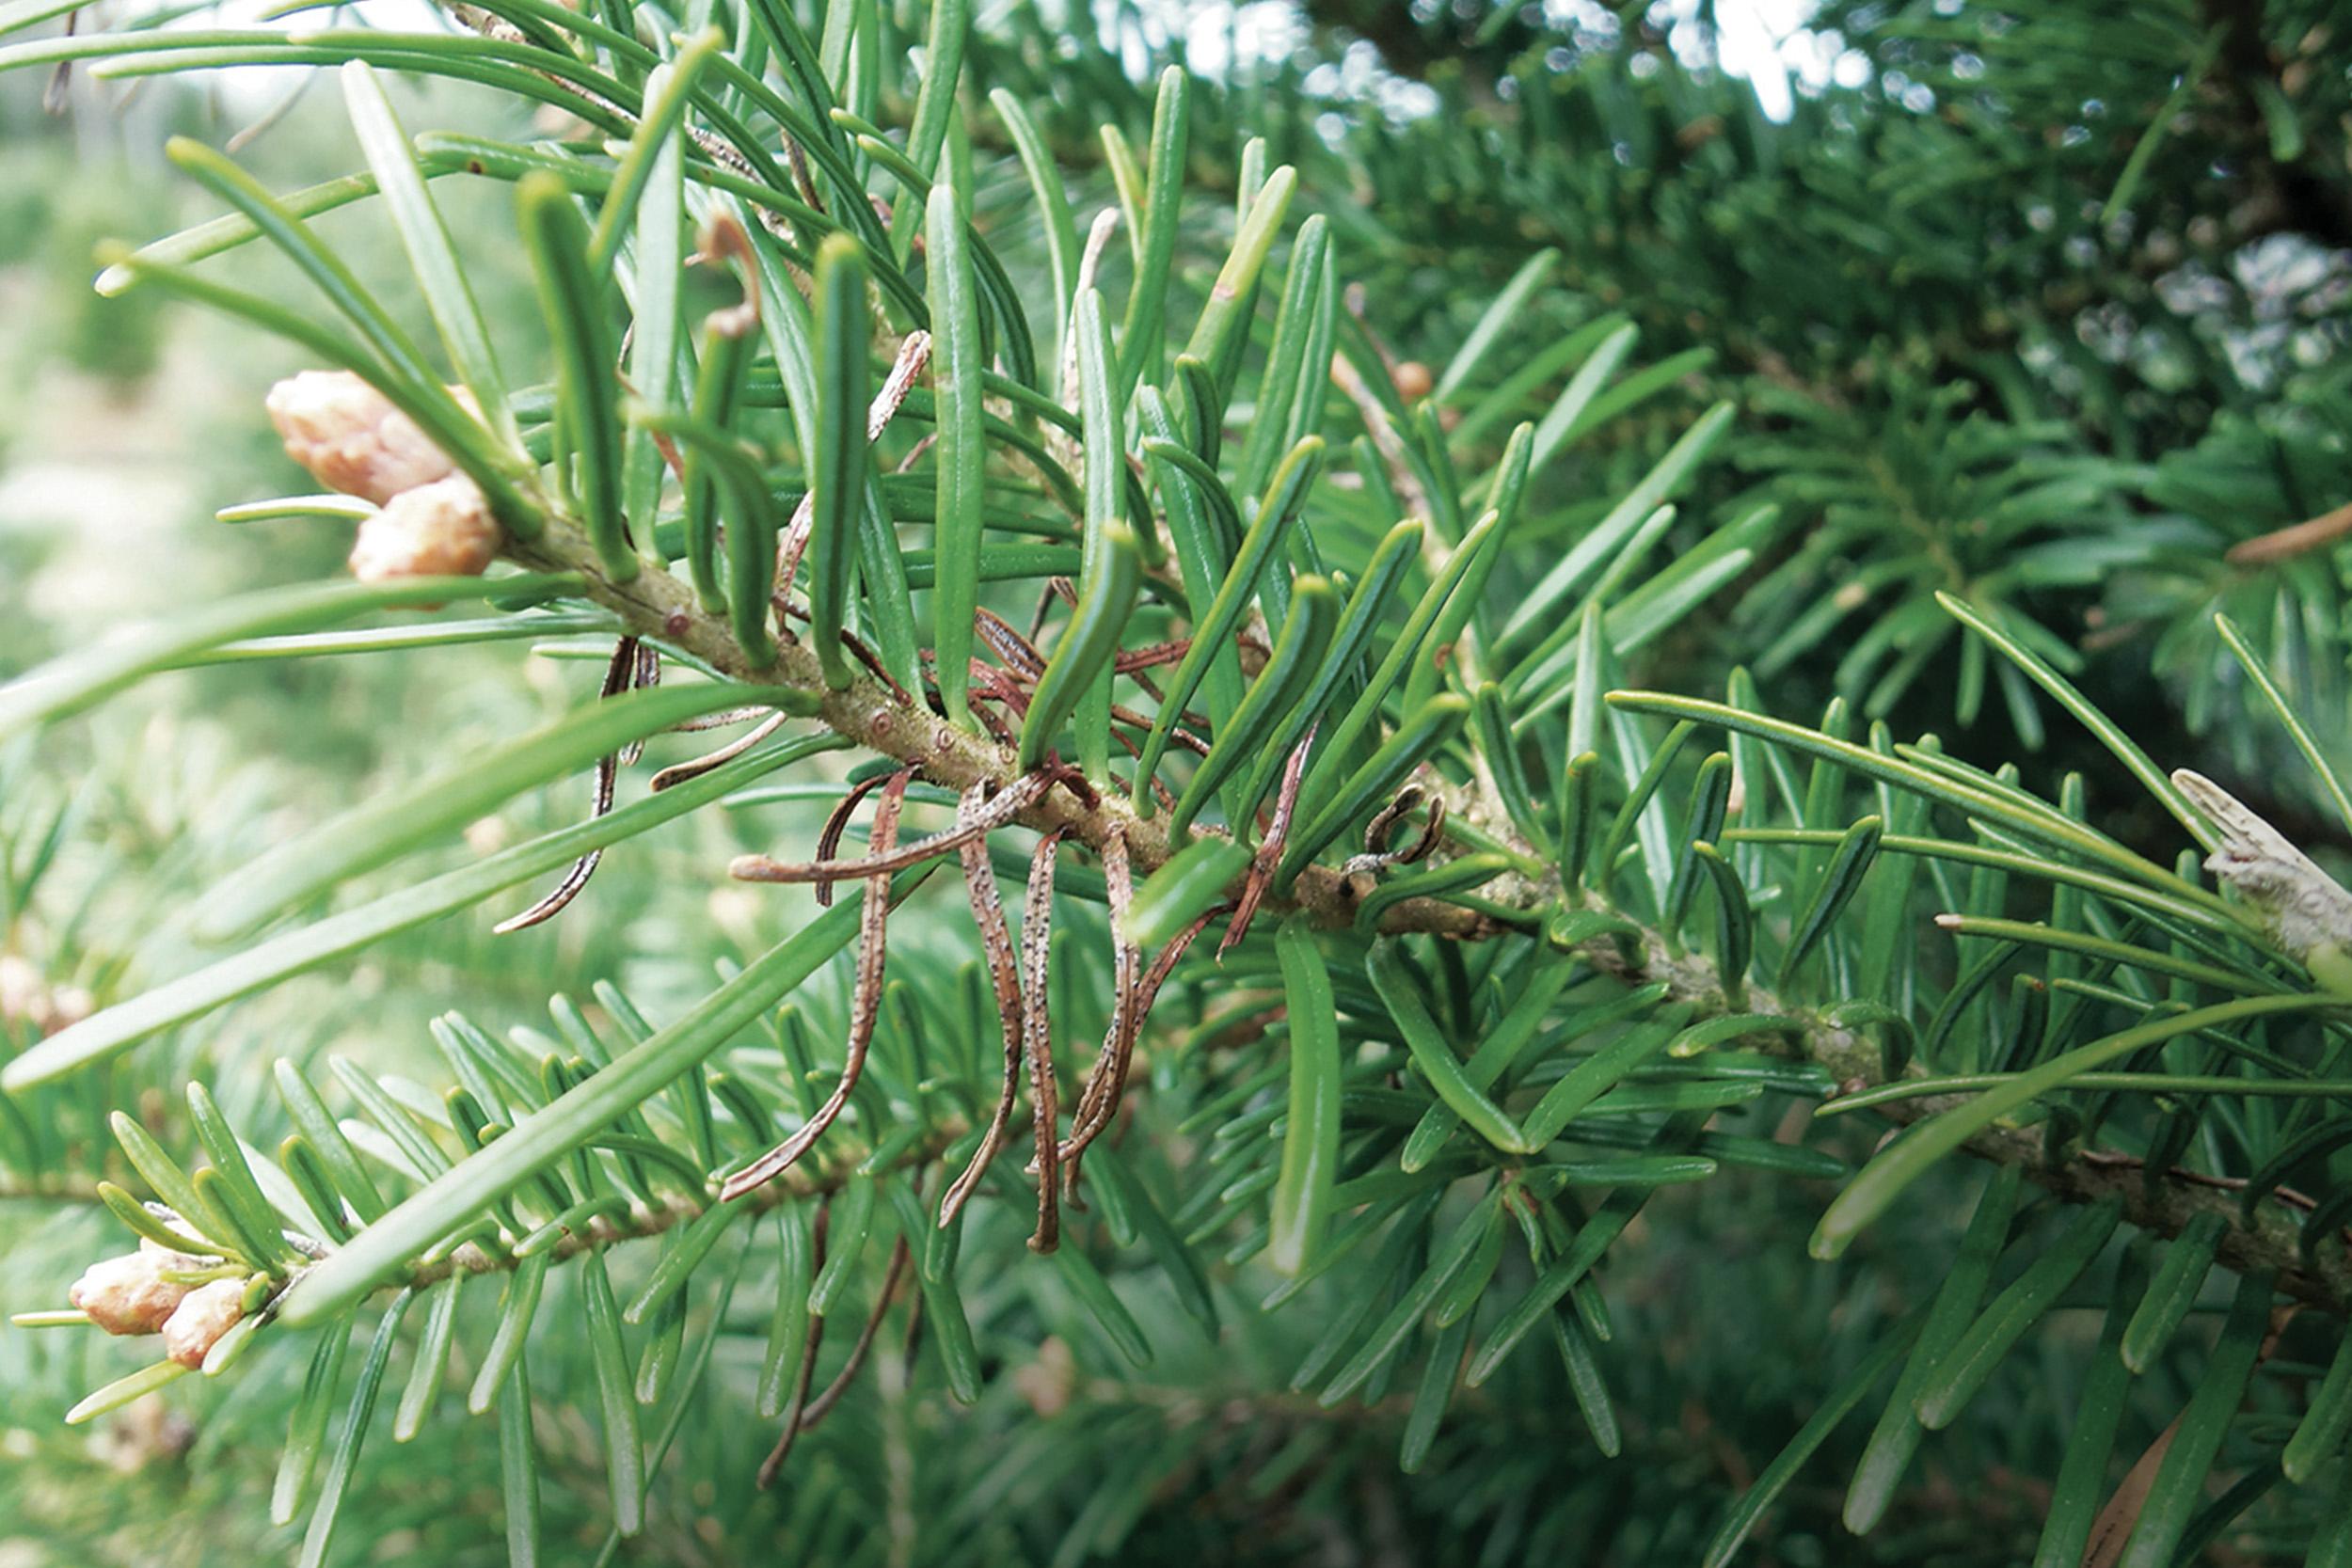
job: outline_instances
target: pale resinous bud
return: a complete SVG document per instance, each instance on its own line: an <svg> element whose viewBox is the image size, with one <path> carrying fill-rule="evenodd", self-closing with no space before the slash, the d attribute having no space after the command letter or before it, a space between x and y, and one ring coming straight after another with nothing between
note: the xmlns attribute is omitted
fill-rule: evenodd
<svg viewBox="0 0 2352 1568"><path fill-rule="evenodd" d="M419 577L480 575L491 563L503 537L480 488L463 475L453 476L405 490L390 499L381 511L362 520L349 562L351 572L363 582Z"/></svg>
<svg viewBox="0 0 2352 1568"><path fill-rule="evenodd" d="M2283 951L2304 964L2330 990L2352 990L2352 895L2275 827L2215 783L2189 769L2177 769L2170 777L2189 801L2220 831L2220 840L2204 862L2205 868L2244 899Z"/></svg>
<svg viewBox="0 0 2352 1568"><path fill-rule="evenodd" d="M276 384L267 395L266 408L289 456L330 488L383 504L402 492L443 478L453 471L453 462L405 414L358 374L342 371L307 371ZM477 415L479 408L465 388L452 389L459 402Z"/></svg>
<svg viewBox="0 0 2352 1568"><path fill-rule="evenodd" d="M200 1368L211 1347L243 1318L246 1281L242 1278L216 1279L188 1291L162 1326L165 1352L169 1359L191 1370Z"/></svg>
<svg viewBox="0 0 2352 1568"><path fill-rule="evenodd" d="M166 1250L142 1247L140 1251L102 1260L91 1265L68 1291L69 1303L111 1335L144 1335L157 1332L191 1292L191 1287L166 1277L172 1273L203 1269L210 1261Z"/></svg>

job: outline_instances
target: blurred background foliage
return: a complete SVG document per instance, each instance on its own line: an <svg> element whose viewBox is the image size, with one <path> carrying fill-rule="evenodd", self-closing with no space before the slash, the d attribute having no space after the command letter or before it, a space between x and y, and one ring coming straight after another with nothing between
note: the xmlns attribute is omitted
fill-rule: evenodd
<svg viewBox="0 0 2352 1568"><path fill-rule="evenodd" d="M1735 660L1772 680L1778 712L1813 713L1832 695L2054 786L2089 746L1932 602L1955 593L2079 682L2158 758L2217 772L2325 860L2340 856L2210 628L2217 609L2246 629L2328 748L2347 742L2344 579L2352 528L2352 26L2327 0L1847 4L1792 8L1759 50L1767 6L1322 2L1067 7L1019 0L982 10L976 73L1029 103L1088 212L1115 198L1093 128L1109 120L1142 145L1157 64L1196 66L1193 182L1230 193L1247 135L1301 169L1358 281L1340 347L1388 388L1450 361L1493 294L1521 278L1501 330L1521 345L1631 331L1628 409L1549 470L1547 510L1621 494L1716 399L1738 404L1737 436L1682 499L1678 539L1771 499L1785 526L1723 615L1688 622L1629 672L1648 686L1712 691ZM791 1483L743 1505L764 1439L717 1423L688 1422L630 1562L824 1561L880 1529L892 1561L1072 1562L1102 1550L1134 1561L1695 1561L1724 1505L1845 1370L1820 1365L1818 1323L1892 1318L1933 1289L1949 1236L1920 1255L1889 1228L1832 1271L1794 1248L1826 1189L1779 1180L1708 1182L1649 1206L1637 1278L1612 1275L1611 1305L1649 1347L1613 1374L1625 1460L1600 1465L1554 1364L1474 1393L1419 1482L1393 1465L1409 1389L1334 1411L1277 1390L1350 1290L1345 1270L1315 1286L1327 1307L1258 1317L1263 1278L1220 1274L1227 1330L1212 1346L1165 1291L1132 1297L1161 1354L1137 1375L1037 1269L965 1284L993 1378L978 1410L953 1411L886 1367L796 1459ZM274 189L296 187L358 162L331 96L263 72L231 82L0 83L0 678L77 640L97 612L156 611L237 585L332 573L343 541L303 523L218 528L214 507L293 486L258 407L288 352L210 317L89 292L93 242L158 235L206 213L151 157L167 131L250 135L241 156ZM158 912L379 782L514 731L596 676L571 650L506 648L189 671L0 761L0 840L8 858L0 1012L24 1036L113 994L132 967L168 972L184 936ZM269 1058L347 1055L385 1071L424 1060L434 1014L546 1028L545 997L613 978L655 1013L693 997L711 963L756 951L759 903L707 874L731 852L808 833L818 809L785 804L750 822L706 814L602 872L603 921L564 922L497 948L474 924L429 927L376 948L354 974L301 980L81 1080L47 1136L103 1169L104 1109L134 1104L162 1127L199 1065L232 1114L262 1101ZM295 1362L69 1433L54 1418L114 1363L95 1337L0 1335L0 1563L207 1563L282 1554L293 1537L259 1528ZM1766 1560L1793 1564L2021 1561L2032 1546L2097 1316L2061 1313L1968 1422L1939 1435L1880 1533L1847 1536L1834 1479L1784 1493ZM375 1479L337 1561L498 1562L495 1431L449 1412ZM535 1353L550 1541L585 1561L604 1540L584 1350ZM0 1310L45 1306L104 1228L82 1192L0 1194ZM1499 449L1509 423L1480 404L1544 406L1573 361L1494 356L1436 400L1466 470ZM717 1375L750 1380L772 1262L750 1247ZM518 111L440 84L414 88L437 124L512 131ZM561 825L580 804L560 797L478 824L476 848ZM981 227L1026 199L1005 148L982 148ZM1212 1089L1210 1074L1155 1065L1171 1125ZM485 305L501 332L532 330L519 263ZM2256 1517L2215 1561L2286 1563ZM1192 287L1225 246L1214 214L1183 251ZM2195 1361L2152 1370L2157 1409L2185 1399ZM1041 265L1039 237L1009 223L997 242L1014 266ZM333 230L361 259L375 214L352 212ZM1842 1475L1865 1433L1846 1431L1822 1470ZM1949 1180L1947 1232L1964 1220L1965 1172ZM247 285L266 293L278 261L253 251Z"/></svg>

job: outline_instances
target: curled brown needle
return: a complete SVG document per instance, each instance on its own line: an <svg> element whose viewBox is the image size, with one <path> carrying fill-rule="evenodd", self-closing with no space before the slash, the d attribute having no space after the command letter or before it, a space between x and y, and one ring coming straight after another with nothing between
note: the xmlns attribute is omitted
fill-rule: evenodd
<svg viewBox="0 0 2352 1568"><path fill-rule="evenodd" d="M1425 792L1418 785L1407 785L1366 825L1363 852L1343 863L1343 873L1375 872L1397 865L1418 862L1433 852L1442 836L1447 809L1442 796L1427 796L1427 814L1421 832L1410 846L1400 852L1392 847L1399 827L1407 815L1423 800Z"/></svg>
<svg viewBox="0 0 2352 1568"><path fill-rule="evenodd" d="M975 612L975 629L1009 670L1023 680L1032 684L1043 673L1047 661L1030 640L992 611L982 608Z"/></svg>
<svg viewBox="0 0 2352 1568"><path fill-rule="evenodd" d="M660 658L654 648L639 640L635 651L635 659L631 684L635 689L650 689L659 686L660 678ZM643 756L645 741L642 736L624 747L619 756L620 767L634 766Z"/></svg>
<svg viewBox="0 0 2352 1568"><path fill-rule="evenodd" d="M1028 879L1022 937L1022 983L1025 994L1021 1042L1029 1071L1036 1166L1038 1170L1038 1221L1028 1246L1041 1253L1052 1252L1058 1243L1058 1093L1051 1050L1049 990L1053 878L1060 834L1057 831L1041 841L1033 858Z"/></svg>
<svg viewBox="0 0 2352 1568"><path fill-rule="evenodd" d="M1319 726L1311 726L1285 764L1268 828L1252 860L1232 921L1218 946L1218 960L1245 937L1279 863L1293 818L1305 767Z"/></svg>
<svg viewBox="0 0 2352 1568"><path fill-rule="evenodd" d="M1165 983L1199 936L1215 920L1232 911L1232 904L1221 904L1200 913L1166 944L1140 978L1129 1006L1128 1048L1130 1059L1135 1045ZM1115 1117L1123 1090L1128 1062L1122 1059L1107 1101L1100 1116L1097 1133ZM1070 1181L1074 1187L1077 1170L1076 1156L1083 1148L1072 1152Z"/></svg>
<svg viewBox="0 0 2352 1568"><path fill-rule="evenodd" d="M820 214L827 210L820 192L814 181L804 150L796 138L787 135L782 140L795 187L804 203Z"/></svg>
<svg viewBox="0 0 2352 1568"><path fill-rule="evenodd" d="M931 342L929 333L919 329L910 334L901 343L889 374L869 404L866 424L866 439L869 444L880 438L906 399L930 356ZM814 529L814 493L804 494L791 515L779 546L778 569L773 593L780 599L787 594Z"/></svg>
<svg viewBox="0 0 2352 1568"><path fill-rule="evenodd" d="M759 720L769 715L771 709L763 704L727 709L681 721L670 726L669 733L695 733L731 728Z"/></svg>
<svg viewBox="0 0 2352 1568"><path fill-rule="evenodd" d="M782 883L812 883L896 873L961 846L1006 823L1041 798L1064 776L1055 769L1041 768L1016 781L967 815L960 809L957 824L905 847L853 860L823 860L806 863L786 863L756 855L740 856L730 863L729 875L742 880Z"/></svg>
<svg viewBox="0 0 2352 1568"><path fill-rule="evenodd" d="M864 1366L882 1323L898 1291L910 1260L910 1249L906 1238L901 1235L893 1247L883 1281L849 1358L821 1393L805 1403L798 1418L799 1431L812 1431L835 1406Z"/></svg>
<svg viewBox="0 0 2352 1568"><path fill-rule="evenodd" d="M1142 975L1129 1007L1128 1039L1130 1053L1167 979L1199 936L1215 920L1232 911L1232 904L1221 904L1200 913L1165 945ZM1123 1091L1125 1062L1121 1063L1119 1077L1100 1116L1097 1133L1115 1117ZM1072 1151L1068 1184L1074 1188L1077 1178L1077 1155L1083 1148Z"/></svg>
<svg viewBox="0 0 2352 1568"><path fill-rule="evenodd" d="M1140 671L1182 660L1189 652L1192 644L1190 638L1183 638L1119 654L1114 662L1115 673L1133 674Z"/></svg>
<svg viewBox="0 0 2352 1568"><path fill-rule="evenodd" d="M1110 1015L1102 1047L1073 1113L1071 1137L1057 1149L1058 1158L1070 1164L1070 1184L1074 1196L1079 1157L1113 1117L1120 1100L1136 1037L1135 1005L1140 982L1140 954L1128 929L1133 895L1131 860L1123 832L1115 830L1103 847L1114 953L1113 994Z"/></svg>
<svg viewBox="0 0 2352 1568"><path fill-rule="evenodd" d="M962 1174L945 1191L938 1224L944 1228L952 1223L1001 1148L1017 1096L1024 1040L1025 1007L1016 951L1004 917L1000 893L984 845L973 839L959 848L970 903L980 934L984 957L995 995L1004 1046L1004 1062L998 1101L978 1146ZM1050 890L1052 855L1061 834L1057 830L1041 840L1036 854L1046 863L1045 883ZM960 822L978 807L982 785L976 784L958 806ZM1039 880L1033 867L1031 887Z"/></svg>
<svg viewBox="0 0 2352 1568"><path fill-rule="evenodd" d="M1025 712L1030 690L1043 673L1047 660L1029 638L985 608L975 612L976 633L1004 663L1001 672L974 661L974 683L986 688L984 694L1020 712ZM1181 724L1171 727L1169 739L1179 747L1205 758L1211 744ZM1113 721L1148 733L1154 725L1154 719L1120 705L1112 705ZM1142 651L1146 657L1175 649L1174 657L1181 657L1185 643L1168 643ZM1131 668L1123 661L1115 667L1121 673L1134 673L1162 659L1152 656ZM1136 743L1122 734L1118 736L1132 754L1140 754Z"/></svg>
<svg viewBox="0 0 2352 1568"><path fill-rule="evenodd" d="M783 1409L781 1433L757 1473L757 1486L764 1491L781 1469L799 1435L826 1323L823 1314L812 1313L808 1317L794 1387ZM830 1194L820 1200L813 1225L812 1268L820 1271L825 1261L832 1200ZM790 1288L787 1282L779 1288Z"/></svg>
<svg viewBox="0 0 2352 1568"><path fill-rule="evenodd" d="M652 779L650 788L657 793L707 773L743 754L779 729L789 715L778 710L767 716L751 731L704 755L660 769Z"/></svg>
<svg viewBox="0 0 2352 1568"><path fill-rule="evenodd" d="M971 660L973 695L975 700L975 713L999 742L1009 748L1017 747L1017 733L997 707L1009 708L1016 717L1026 714L1028 693L1001 672L976 658Z"/></svg>
<svg viewBox="0 0 2352 1568"><path fill-rule="evenodd" d="M1176 797L1167 784L1154 776L1150 782L1154 800L1165 809L1173 814L1177 804ZM1114 729L1112 734L1128 754L1140 763L1143 746L1125 731ZM1173 730L1170 736L1182 738L1184 734L1182 730Z"/></svg>
<svg viewBox="0 0 2352 1568"><path fill-rule="evenodd" d="M562 911L586 887L601 859L603 849L596 849L578 859L554 889L535 904L494 927L493 934L507 935L544 923ZM599 691L599 700L612 698L631 688L654 685L659 675L659 658L631 636L618 640ZM611 813L615 798L618 768L635 761L644 744L639 740L620 753L602 756L595 766L591 821Z"/></svg>
<svg viewBox="0 0 2352 1568"><path fill-rule="evenodd" d="M868 877L866 904L861 912L861 935L850 1028L841 1076L829 1098L802 1128L765 1155L727 1178L721 1189L722 1201L738 1199L789 1168L828 1130L845 1107L862 1074L881 1009L890 898L890 873L882 870ZM871 839L884 860L897 839L898 824L912 769L903 769L892 775L876 808Z"/></svg>
<svg viewBox="0 0 2352 1568"><path fill-rule="evenodd" d="M857 807L867 795L889 781L889 774L878 773L853 784L830 814L818 838L818 853L820 860L833 859L846 832L849 821ZM831 907L835 883L826 880L816 883L816 897L820 906Z"/></svg>
<svg viewBox="0 0 2352 1568"><path fill-rule="evenodd" d="M975 658L970 661L970 678L988 699L1003 705L1016 718L1025 716L1032 695L1031 689L1007 672Z"/></svg>
<svg viewBox="0 0 2352 1568"><path fill-rule="evenodd" d="M841 643L865 669L886 686L901 705L914 706L914 699L863 641L845 627L838 632ZM779 634L787 641L797 641L785 623L790 620L808 622L811 617L804 609L789 603L782 593L771 595L771 605L778 617Z"/></svg>

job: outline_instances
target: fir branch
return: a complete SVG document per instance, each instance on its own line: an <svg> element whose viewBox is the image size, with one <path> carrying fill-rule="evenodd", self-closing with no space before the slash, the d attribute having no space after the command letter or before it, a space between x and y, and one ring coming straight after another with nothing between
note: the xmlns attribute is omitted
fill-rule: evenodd
<svg viewBox="0 0 2352 1568"><path fill-rule="evenodd" d="M620 614L638 635L667 642L729 676L768 686L782 686L817 699L818 721L862 747L915 768L926 780L959 792L979 782L1008 788L1020 777L1012 749L899 701L881 681L860 674L838 690L826 686L817 656L804 642L784 642L773 665L754 666L722 617L703 611L689 585L669 572L646 568L623 582L602 572L583 529L553 517L540 538L508 545L511 559L537 569L558 562L584 575L589 597ZM1115 834L1125 837L1139 881L1171 858L1165 814L1143 819L1124 801L1106 795L1089 801L1070 790L1048 790L1017 819L1041 832L1059 828L1098 852ZM1403 902L1383 918L1383 930L1425 932L1464 939L1490 938L1508 927L1488 915L1430 898ZM1358 895L1351 879L1327 867L1310 866L1298 876L1282 906L1308 909L1324 925L1338 927L1352 924ZM1532 909L1549 901L1543 884L1525 879L1513 886L1490 883L1488 896Z"/></svg>
<svg viewBox="0 0 2352 1568"><path fill-rule="evenodd" d="M787 1204L823 1200L841 1191L852 1179L876 1174L863 1171L863 1155L851 1155L814 1168L805 1163L787 1168L738 1197L723 1199L715 1193L699 1201L679 1194L652 1205L635 1201L623 1213L598 1213L548 1249L553 1262L560 1262L636 1241L650 1239L694 1221L723 1200L762 1213ZM496 1254L469 1242L437 1259L415 1264L402 1276L380 1287L378 1293L398 1289L419 1291L458 1273L477 1275L512 1272L520 1260L511 1253ZM888 1164L888 1171L919 1171L937 1159L968 1130L959 1117L945 1117L930 1132Z"/></svg>
<svg viewBox="0 0 2352 1568"><path fill-rule="evenodd" d="M2352 1304L2352 1247L2323 1247L2308 1261L2301 1249L2298 1215L2311 1201L2282 1190L2260 1205L2250 1225L2240 1214L2239 1184L2178 1168L2151 1171L2135 1157L2106 1150L2080 1149L2054 1154L2039 1129L1994 1127L1968 1140L1967 1150L1992 1164L2014 1165L2042 1188L2072 1203L2089 1204L2115 1197L2131 1224L2164 1238L2175 1237L2201 1215L2225 1224L2217 1259L2240 1274L2274 1271L2280 1291L2338 1313ZM1580 953L1596 967L1637 983L1666 982L1673 999L1694 1004L1703 1015L1753 1014L1775 1019L1783 1031L1773 1036L1759 1024L1757 1048L1820 1065L1830 1073L1839 1094L1855 1094L1889 1082L1880 1046L1857 1031L1837 1026L1815 1012L1751 985L1735 1008L1724 995L1708 961L1673 950L1657 932L1645 928L1631 956L1611 936L1581 943ZM1899 1129L1966 1104L1974 1096L1946 1093L1889 1101L1873 1108ZM1903 1076L1925 1076L1915 1062Z"/></svg>
<svg viewBox="0 0 2352 1568"><path fill-rule="evenodd" d="M1995 1164L2019 1165L2042 1186L2073 1203L2120 1198L2127 1220L2157 1235L2174 1237L2201 1214L2225 1222L2218 1259L2240 1272L2275 1271L2282 1291L2338 1312L2352 1303L2352 1248L2323 1248L2307 1263L2292 1201L2274 1195L2245 1223L2233 1193L2185 1170L2146 1171L2124 1157L2091 1149L2054 1155L2035 1130L1994 1128L1969 1140L1969 1151ZM856 743L917 768L929 780L958 790L985 780L1002 788L1018 779L1010 749L899 703L879 682L861 676L840 691L827 689L813 651L788 642L775 664L755 676L817 695L819 720ZM1735 1008L1708 963L1686 955L1656 929L1644 927L1629 957L1615 935L1596 936L1577 946L1593 966L1639 983L1665 981L1672 1000L1692 1004L1703 1016L1750 1012L1784 1021L1776 1050L1823 1067L1845 1093L1888 1083L1877 1044L1757 988L1749 988ZM539 539L510 550L520 563L534 569L578 571L588 578L590 597L621 614L641 634L669 641L724 673L755 678L722 618L702 612L687 585L666 572L647 569L622 584L602 575L583 531L566 521L553 520ZM1042 832L1059 831L1099 851L1115 834L1124 836L1139 879L1170 858L1164 816L1142 819L1123 801L1107 794L1087 802L1069 791L1053 790L1021 815L1021 821ZM1487 940L1518 928L1497 916L1432 899L1401 901L1380 920L1384 931L1430 933L1457 940ZM1304 909L1326 926L1350 925L1359 897L1355 879L1331 867L1309 866L1280 906ZM1533 911L1561 904L1559 880L1514 873L1486 886L1484 897L1509 910ZM1966 1096L1931 1096L1887 1102L1879 1112L1899 1128L1964 1104ZM1496 821L1486 831L1508 837L1508 823Z"/></svg>

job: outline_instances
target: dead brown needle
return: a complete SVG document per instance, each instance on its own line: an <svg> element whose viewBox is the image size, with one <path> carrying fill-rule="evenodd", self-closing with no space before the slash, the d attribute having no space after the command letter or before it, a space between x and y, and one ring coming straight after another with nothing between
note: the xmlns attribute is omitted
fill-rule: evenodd
<svg viewBox="0 0 2352 1568"><path fill-rule="evenodd" d="M869 444L880 438L904 402L930 356L930 333L917 329L903 341L886 380L869 403L866 436ZM814 493L804 494L791 515L779 546L778 570L773 594L780 599L787 594L808 544L814 525Z"/></svg>
<svg viewBox="0 0 2352 1568"><path fill-rule="evenodd" d="M894 873L943 854L1011 820L1062 779L1055 769L1041 768L1011 784L968 816L960 810L958 824L904 847L856 860L786 863L756 855L739 856L729 866L730 876L742 880L780 883L813 883Z"/></svg>
<svg viewBox="0 0 2352 1568"><path fill-rule="evenodd" d="M1000 893L983 844L969 841L961 853L970 904L980 933L984 957L995 995L1004 1046L1004 1060L998 1101L979 1145L966 1167L943 1196L939 1222L942 1228L952 1223L1001 1148L1017 1096L1024 1041L1025 1007L1017 955L1003 914ZM1037 854L1047 863L1046 881L1050 888L1052 849L1060 837L1058 830L1041 842ZM977 809L983 786L966 792L959 808L960 821Z"/></svg>
<svg viewBox="0 0 2352 1568"><path fill-rule="evenodd" d="M1409 813L1423 800L1425 792L1418 785L1407 785L1366 825L1363 852L1343 863L1342 870L1347 874L1376 872L1400 864L1416 863L1433 852L1442 836L1447 809L1442 797L1429 796L1423 828L1411 845L1400 852L1392 847L1399 829Z"/></svg>
<svg viewBox="0 0 2352 1568"><path fill-rule="evenodd" d="M809 1313L793 1389L782 1411L782 1431L757 1473L757 1485L762 1491L772 1483L797 1439L827 1321L822 1314ZM829 1195L820 1200L813 1224L811 1269L821 1270L826 1257L832 1198Z"/></svg>
<svg viewBox="0 0 2352 1568"><path fill-rule="evenodd" d="M1039 1185L1037 1227L1028 1244L1038 1252L1051 1252L1058 1243L1058 1201L1057 1087L1052 1057L1049 992L1054 870L1060 836L1057 832L1041 841L1032 862L1026 892L1021 958L1025 1003L1023 1026L1023 1049L1030 1075L1035 1156Z"/></svg>
<svg viewBox="0 0 2352 1568"><path fill-rule="evenodd" d="M1218 960L1246 936L1279 865L1293 818L1306 764L1315 737L1315 727L1311 725L1285 764L1269 825L1248 869L1235 914L1218 946Z"/></svg>
<svg viewBox="0 0 2352 1568"><path fill-rule="evenodd" d="M586 888L604 852L597 848L578 859L556 887L537 903L494 927L493 934L505 935L542 924L562 911ZM599 692L599 700L612 698L632 686L649 686L659 679L659 661L633 638L625 636L617 642ZM642 751L642 742L635 742L622 753L599 758L595 769L590 820L609 815L615 800L618 768L636 759Z"/></svg>
<svg viewBox="0 0 2352 1568"><path fill-rule="evenodd" d="M1079 1156L1110 1121L1120 1099L1136 1037L1135 1003L1141 979L1140 954L1128 930L1133 894L1131 861L1123 832L1114 832L1104 846L1103 854L1110 911L1114 958L1111 1014L1100 1052L1073 1113L1072 1135L1057 1152L1071 1165L1070 1183L1074 1192Z"/></svg>
<svg viewBox="0 0 2352 1568"><path fill-rule="evenodd" d="M852 815L864 799L889 780L890 774L878 773L854 783L830 814L818 838L818 853L820 860L832 859L835 855ZM835 884L828 880L816 883L816 897L820 906L831 907Z"/></svg>
<svg viewBox="0 0 2352 1568"><path fill-rule="evenodd" d="M902 1235L893 1246L884 1279L848 1360L818 1397L808 1401L798 1418L799 1431L813 1430L837 1404L864 1366L881 1325L901 1284L910 1259L910 1247Z"/></svg>
<svg viewBox="0 0 2352 1568"><path fill-rule="evenodd" d="M789 1168L831 1126L843 1111L862 1074L881 1008L890 900L889 873L882 871L868 878L866 905L861 912L861 934L850 1034L841 1075L830 1097L799 1131L751 1164L727 1178L721 1190L722 1200L738 1199ZM898 819L912 769L893 773L876 810L871 838L882 857L886 857L897 837Z"/></svg>
<svg viewBox="0 0 2352 1568"><path fill-rule="evenodd" d="M746 734L701 756L660 769L652 779L650 788L658 793L710 772L748 752L780 728L789 715L780 711L770 715Z"/></svg>

